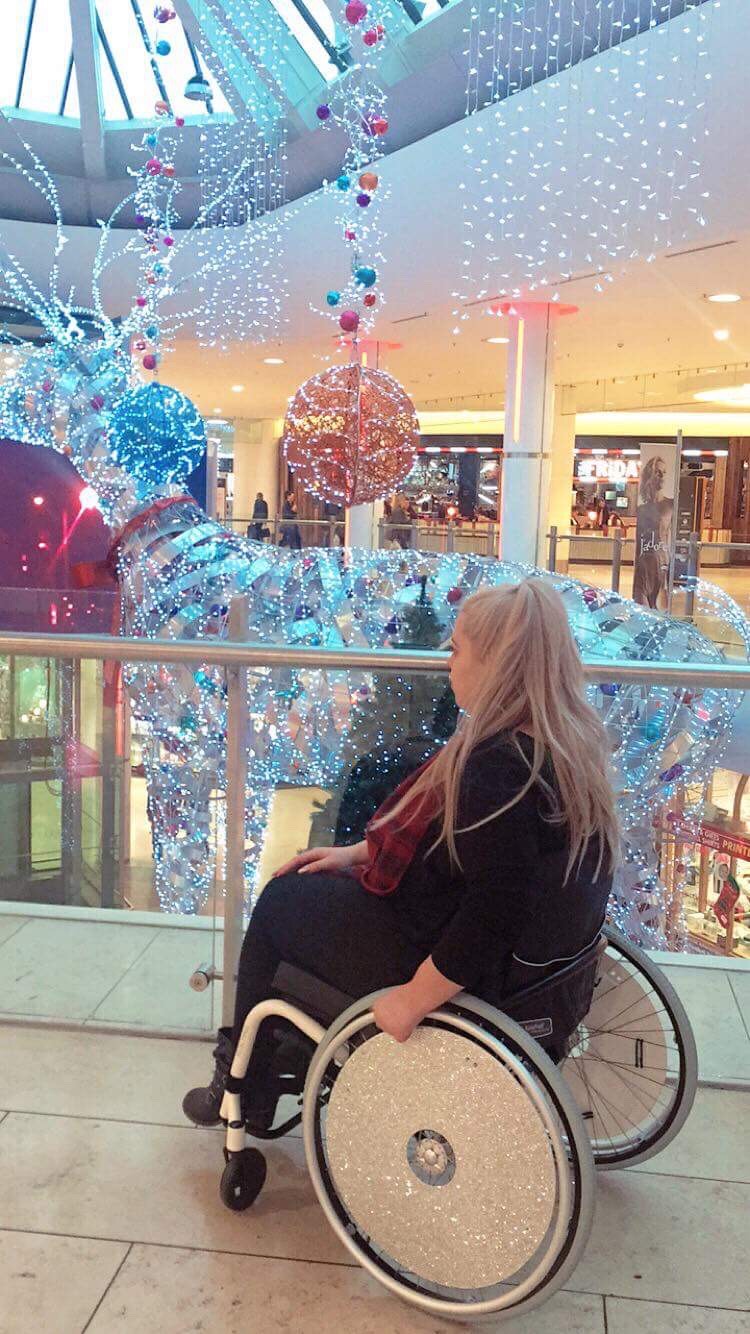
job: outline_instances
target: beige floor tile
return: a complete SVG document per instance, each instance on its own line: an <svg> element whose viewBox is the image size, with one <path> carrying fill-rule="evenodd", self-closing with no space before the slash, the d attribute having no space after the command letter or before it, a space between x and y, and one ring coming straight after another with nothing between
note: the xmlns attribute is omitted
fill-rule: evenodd
<svg viewBox="0 0 750 1334"><path fill-rule="evenodd" d="M688 1120L672 1144L642 1165L629 1170L636 1172L665 1173L684 1176L750 1183L750 1159L747 1152L747 1143L750 1130L750 1097L746 1093L699 1088Z"/></svg>
<svg viewBox="0 0 750 1334"><path fill-rule="evenodd" d="M0 914L0 944L16 934L24 924L30 920L22 916Z"/></svg>
<svg viewBox="0 0 750 1334"><path fill-rule="evenodd" d="M600 1174L597 1184L596 1216L589 1244L568 1286L573 1289L660 1301L745 1309L750 1303L750 1269L746 1262L745 1238L750 1200L750 1186L631 1172Z"/></svg>
<svg viewBox="0 0 750 1334"><path fill-rule="evenodd" d="M698 1052L699 1074L704 1078L716 1079L729 1078L750 1079L750 1043L729 982L729 974L715 970L679 966L664 970L686 1008L695 1035Z"/></svg>
<svg viewBox="0 0 750 1334"><path fill-rule="evenodd" d="M346 1257L321 1213L309 1181L300 1138L289 1138L267 1145L268 1179L258 1203L245 1214L234 1214L221 1204L218 1189L223 1163L221 1137L217 1132L9 1113L0 1129L0 1227L215 1249L288 1258L339 1261Z"/></svg>
<svg viewBox="0 0 750 1334"><path fill-rule="evenodd" d="M212 1066L211 1043L196 1041L171 1041L81 1031L73 1032L7 1025L0 1028L0 1046L3 1056L0 1066L0 1106L14 1111L47 1113L185 1125L180 1103L186 1091L197 1084L207 1084Z"/></svg>
<svg viewBox="0 0 750 1334"><path fill-rule="evenodd" d="M38 918L29 920L24 927L0 946L0 1012L70 1019L84 1019L91 1013L127 969L135 962L154 936L154 928L105 923Z"/></svg>
<svg viewBox="0 0 750 1334"><path fill-rule="evenodd" d="M337 1329L347 1334L446 1334L463 1329L500 1330L500 1323L493 1320L476 1327L425 1316L385 1292L359 1268L351 1268L136 1246L93 1320L88 1334L117 1334L124 1329L165 1334L327 1334ZM566 1328L578 1334L604 1334L603 1305L600 1297L563 1292L552 1298L548 1305L501 1327L510 1334L556 1334Z"/></svg>
<svg viewBox="0 0 750 1334"><path fill-rule="evenodd" d="M86 1323L127 1252L127 1246L119 1243L0 1231L0 1334L28 1334L32 1331L44 1331L48 1334L79 1334Z"/></svg>
<svg viewBox="0 0 750 1334"><path fill-rule="evenodd" d="M193 971L203 962L210 962L212 946L210 933L164 927L154 928L154 938L141 956L96 1008L91 1018L96 1021L111 1021L131 1025L212 1031L220 1022L222 983L215 983L202 992L193 991L188 984Z"/></svg>
<svg viewBox="0 0 750 1334"><path fill-rule="evenodd" d="M715 1310L665 1303L656 1303L608 1298L607 1303L608 1334L742 1334L750 1330L750 1315L738 1311Z"/></svg>

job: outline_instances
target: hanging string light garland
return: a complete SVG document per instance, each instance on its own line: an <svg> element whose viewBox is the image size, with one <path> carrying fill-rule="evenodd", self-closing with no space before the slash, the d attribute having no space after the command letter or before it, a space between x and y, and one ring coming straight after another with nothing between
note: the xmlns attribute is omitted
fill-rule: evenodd
<svg viewBox="0 0 750 1334"><path fill-rule="evenodd" d="M470 316L465 304L499 296L517 297L534 291L558 301L558 285L580 274L599 276L594 289L612 281L620 266L638 256L647 260L694 233L705 223L706 193L701 177L706 144L706 109L712 86L709 38L718 6L687 0L675 17L663 0L654 0L627 19L621 0L589 0L565 9L530 4L525 0L472 0L467 30L466 171L460 185L465 252L454 314L459 323Z"/></svg>

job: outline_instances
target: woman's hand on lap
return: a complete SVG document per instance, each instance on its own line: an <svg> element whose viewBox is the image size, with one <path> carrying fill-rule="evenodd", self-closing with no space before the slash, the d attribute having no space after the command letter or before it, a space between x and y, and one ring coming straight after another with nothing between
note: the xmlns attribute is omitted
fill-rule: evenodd
<svg viewBox="0 0 750 1334"><path fill-rule="evenodd" d="M275 872L276 877L288 874L316 872L341 873L346 872L361 861L359 851L361 844L343 847L327 847L306 849L286 863Z"/></svg>

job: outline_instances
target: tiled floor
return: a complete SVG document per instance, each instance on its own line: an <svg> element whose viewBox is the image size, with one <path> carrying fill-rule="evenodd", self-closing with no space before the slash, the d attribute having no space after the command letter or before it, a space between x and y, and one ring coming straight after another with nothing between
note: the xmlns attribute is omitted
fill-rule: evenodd
<svg viewBox="0 0 750 1334"><path fill-rule="evenodd" d="M231 1214L219 1202L217 1186L222 1164L222 1132L194 1130L183 1121L179 1102L186 1087L205 1078L211 1052L206 1042L158 1040L84 1031L66 1032L10 1025L0 1027L0 1334L117 1334L283 1334L446 1334L461 1327L419 1314L389 1296L354 1266L326 1224L309 1183L299 1133L265 1147L269 1168L267 1184L256 1206L246 1214ZM588 1248L565 1289L540 1310L502 1326L517 1334L678 1334L735 1334L750 1330L750 1281L745 1249L750 1196L749 1101L744 1093L701 1088L691 1117L676 1143L641 1168L599 1176L596 1221Z"/></svg>
<svg viewBox="0 0 750 1334"><path fill-rule="evenodd" d="M219 1024L222 990L220 982L199 993L189 989L189 976L202 963L211 962L215 949L217 968L221 964L222 933L162 925L158 917L150 917L151 926L105 920L73 921L57 918L0 915L0 1018L32 1017L148 1030L157 1029L211 1034ZM732 1081L750 1084L750 965L736 960L732 969L671 964L664 969L685 1004L696 1035L701 1079L708 1081Z"/></svg>

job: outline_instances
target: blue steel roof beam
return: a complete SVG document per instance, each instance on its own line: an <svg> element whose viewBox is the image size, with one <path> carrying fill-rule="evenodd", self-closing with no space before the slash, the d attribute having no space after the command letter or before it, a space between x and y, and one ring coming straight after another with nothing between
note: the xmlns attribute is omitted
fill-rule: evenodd
<svg viewBox="0 0 750 1334"><path fill-rule="evenodd" d="M65 106L68 97L74 64L74 54L72 46L70 52L59 105L58 116L63 117L65 113Z"/></svg>
<svg viewBox="0 0 750 1334"><path fill-rule="evenodd" d="M16 109L19 109L23 92L23 86L26 72L31 34L34 19L37 0L30 0L29 10L26 28L16 93L15 104Z"/></svg>
<svg viewBox="0 0 750 1334"><path fill-rule="evenodd" d="M240 119L250 118L262 132L269 135L281 116L287 113L287 108L273 93L247 58L235 36L227 31L227 25L219 22L203 0L171 0L185 31L197 48L209 72L223 92L235 115Z"/></svg>
<svg viewBox="0 0 750 1334"><path fill-rule="evenodd" d="M341 50L333 44L312 14L303 0L292 0L293 5L331 62L340 72L344 72L353 62L349 46ZM408 0L410 4L414 0Z"/></svg>
<svg viewBox="0 0 750 1334"><path fill-rule="evenodd" d="M327 86L325 80L316 66L270 0L266 0L257 7L262 12L263 30L262 38L272 45L284 63L283 78L263 63L262 40L251 45L257 35L249 29L240 29L234 21L223 0L214 0L215 5L224 12L226 25L234 35L237 42L255 68L265 73L280 96L294 108L305 101L311 92L320 93Z"/></svg>
<svg viewBox="0 0 750 1334"><path fill-rule="evenodd" d="M134 119L132 109L117 65L115 61L99 15L97 12L96 21L97 34L103 49L119 95L128 120Z"/></svg>
<svg viewBox="0 0 750 1334"><path fill-rule="evenodd" d="M96 14L94 0L69 0L69 6L73 47L75 55L82 147L86 176L94 180L105 180L107 175L103 125L103 103L99 62L99 45L96 35Z"/></svg>

